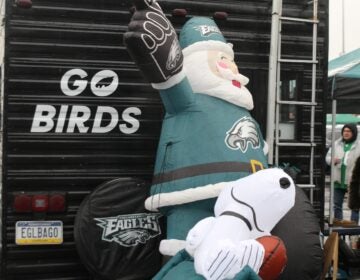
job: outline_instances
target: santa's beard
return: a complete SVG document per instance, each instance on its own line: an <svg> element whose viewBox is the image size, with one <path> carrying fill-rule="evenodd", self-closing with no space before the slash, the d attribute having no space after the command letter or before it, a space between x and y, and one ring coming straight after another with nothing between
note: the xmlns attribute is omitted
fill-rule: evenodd
<svg viewBox="0 0 360 280"><path fill-rule="evenodd" d="M208 55L207 51L202 51L200 52L195 52L188 55L184 58L184 66L186 73L186 75L194 92L208 95L219 98L226 101L249 110L253 109L253 100L251 94L243 84L242 84L240 88L233 85L231 80L219 77L212 72L208 63ZM242 77L238 76L236 80L241 78L243 82L247 78L241 75ZM227 78L235 78L233 76Z"/></svg>

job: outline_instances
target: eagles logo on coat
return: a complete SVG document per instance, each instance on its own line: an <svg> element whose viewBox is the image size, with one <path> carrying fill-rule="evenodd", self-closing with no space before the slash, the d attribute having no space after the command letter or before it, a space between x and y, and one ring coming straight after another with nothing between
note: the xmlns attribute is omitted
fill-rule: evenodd
<svg viewBox="0 0 360 280"><path fill-rule="evenodd" d="M235 150L240 149L244 153L246 152L250 144L251 144L254 150L260 148L260 141L256 126L256 125L252 119L248 117L243 117L235 123L231 129L227 132L227 136L225 140L226 145L231 149Z"/></svg>

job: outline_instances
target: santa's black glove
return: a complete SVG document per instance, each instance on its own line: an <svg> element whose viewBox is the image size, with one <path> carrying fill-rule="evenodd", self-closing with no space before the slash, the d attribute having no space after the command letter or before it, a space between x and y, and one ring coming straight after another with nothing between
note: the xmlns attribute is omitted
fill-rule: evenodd
<svg viewBox="0 0 360 280"><path fill-rule="evenodd" d="M136 10L128 27L128 32L124 34L124 42L131 56L137 64L145 77L152 83L161 83L167 81L168 79L181 71L183 62L183 57L177 36L173 27L162 11L156 0L134 0Z"/></svg>

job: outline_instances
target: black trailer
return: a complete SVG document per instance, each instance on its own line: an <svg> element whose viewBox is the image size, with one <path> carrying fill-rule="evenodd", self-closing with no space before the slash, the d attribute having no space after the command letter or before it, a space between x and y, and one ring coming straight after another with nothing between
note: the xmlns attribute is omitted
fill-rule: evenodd
<svg viewBox="0 0 360 280"><path fill-rule="evenodd" d="M1 279L62 279L66 280L94 279L81 262L74 239L74 222L81 203L98 186L115 179L139 178L145 182L142 186L145 193L153 172L155 156L163 114L163 109L158 93L145 81L124 47L123 40L133 9L131 0L3 0L2 4L5 11L3 32L4 38L4 59L2 65L2 202ZM164 11L177 30L192 16L199 15L213 17L229 42L233 43L239 70L251 80L248 86L253 95L255 107L252 113L266 136L267 102L272 0L253 0L195 1L183 0L159 1ZM290 147L281 154L280 161L299 168L297 183L307 182L310 176L314 176L313 204L321 222L323 217L324 156L325 150L325 93L327 69L327 51L328 1L320 0L317 47L318 61L316 87L317 92L315 122L315 168L313 174L309 174L307 167L308 159L304 148ZM290 22L283 25L283 49L285 54L306 57L311 55L312 46L311 31L304 22ZM290 64L282 69L281 76L284 95L291 95L294 100L308 100L311 84L310 69L306 66ZM283 110L285 119L294 131L292 140L305 141L309 138L309 126L308 107L289 107ZM36 223L63 233L59 240L41 241L48 244L37 245L35 240L20 235L27 222ZM306 0L286 0L283 4L284 14L296 17L306 17L312 14L312 5Z"/></svg>

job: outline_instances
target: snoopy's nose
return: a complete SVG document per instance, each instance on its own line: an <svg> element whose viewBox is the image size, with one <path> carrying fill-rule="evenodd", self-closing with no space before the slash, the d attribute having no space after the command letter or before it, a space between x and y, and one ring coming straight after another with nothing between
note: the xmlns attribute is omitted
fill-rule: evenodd
<svg viewBox="0 0 360 280"><path fill-rule="evenodd" d="M283 177L279 179L280 186L281 188L286 189L289 187L290 187L291 184L289 179L287 177Z"/></svg>

